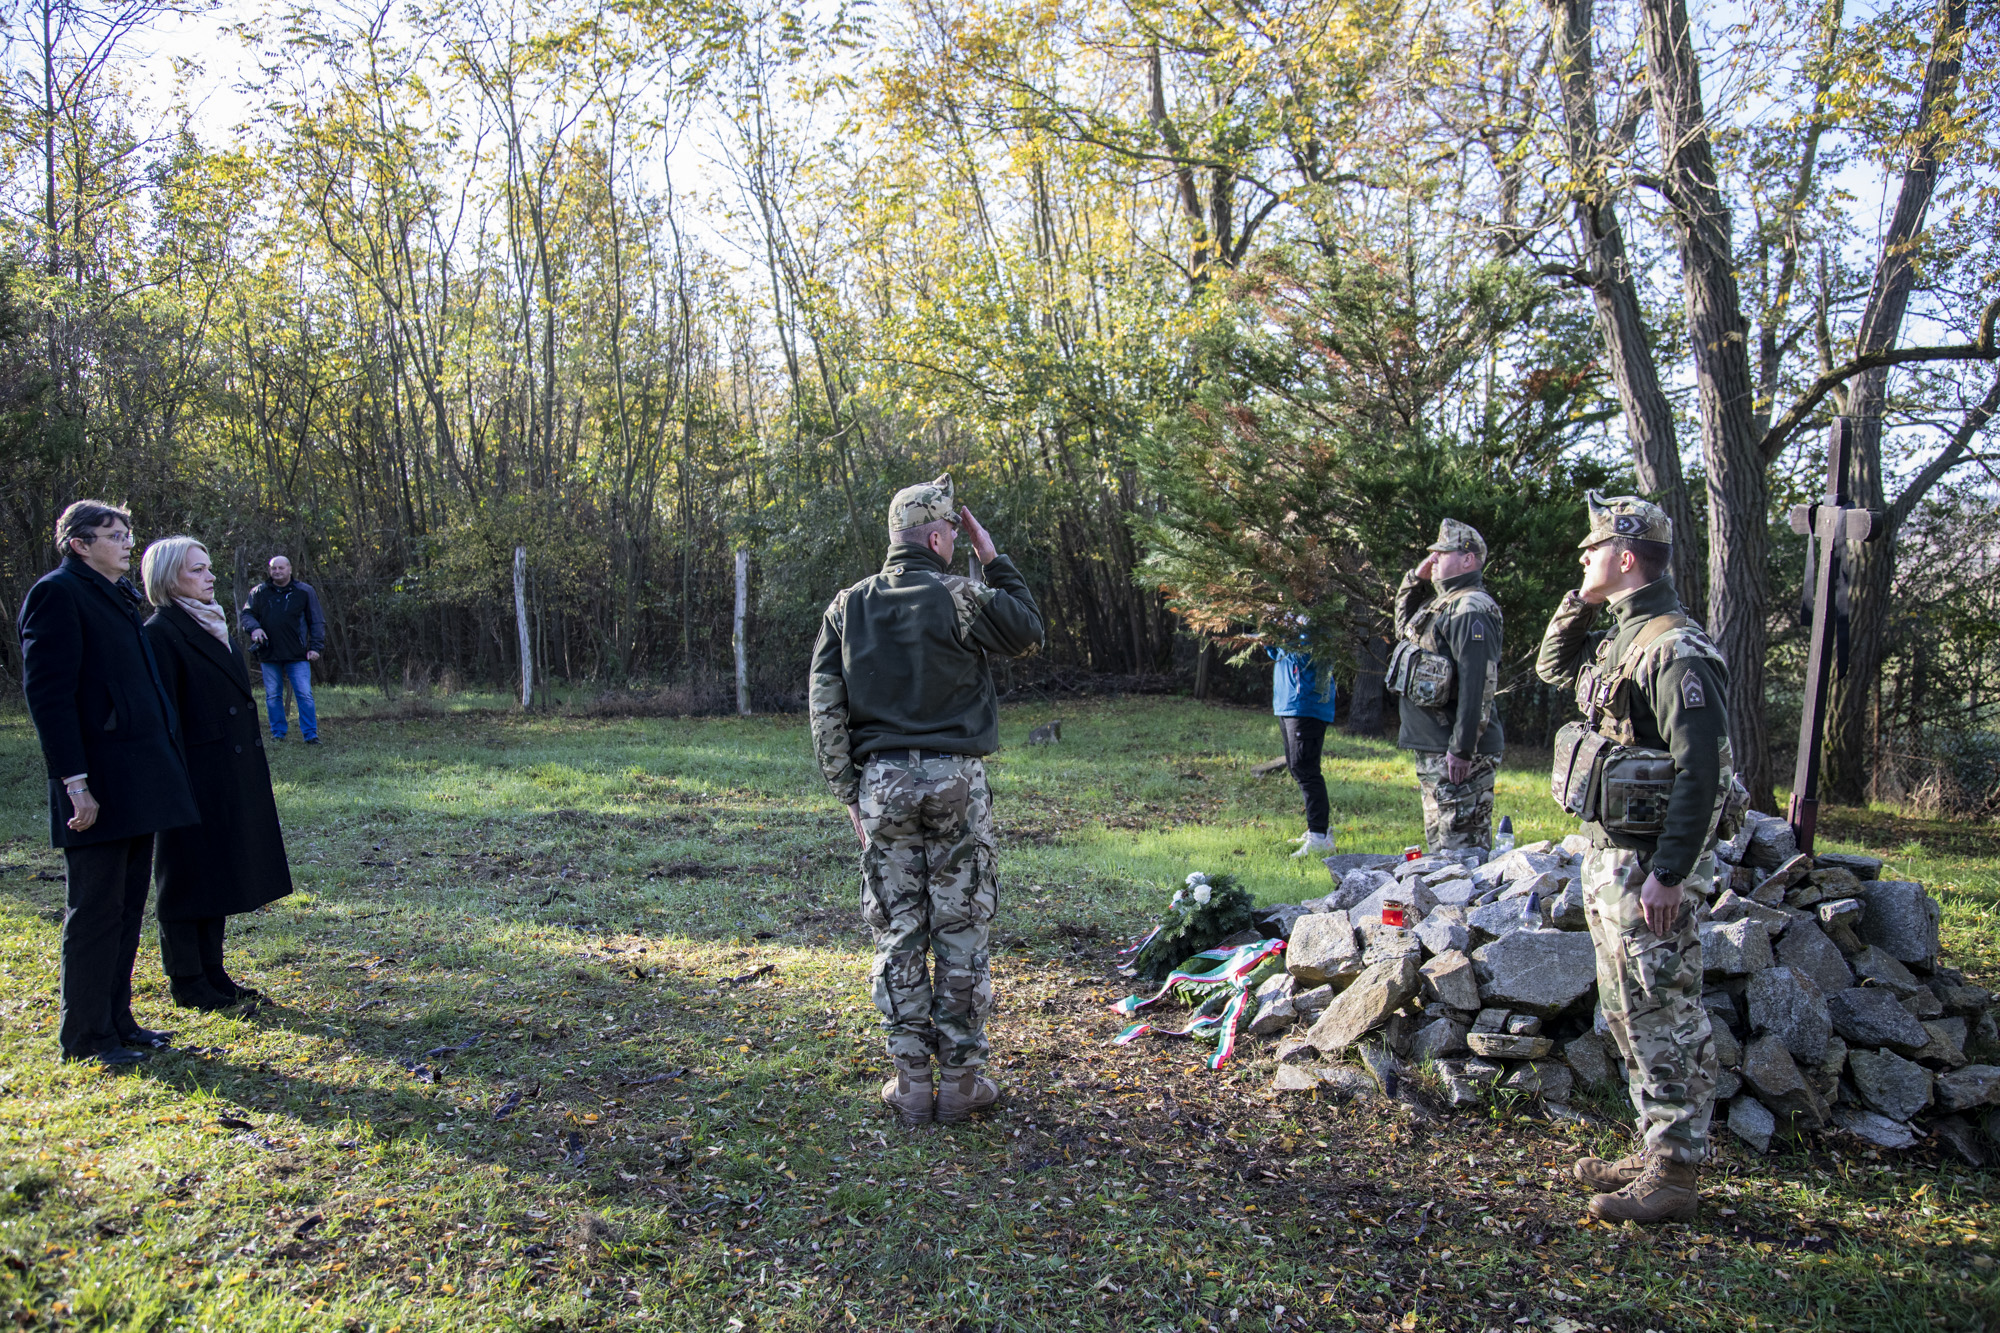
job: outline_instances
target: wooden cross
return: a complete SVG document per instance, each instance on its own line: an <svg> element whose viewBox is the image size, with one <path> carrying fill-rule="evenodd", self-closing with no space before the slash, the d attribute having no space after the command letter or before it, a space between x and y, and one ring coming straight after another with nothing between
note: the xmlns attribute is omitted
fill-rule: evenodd
<svg viewBox="0 0 2000 1333"><path fill-rule="evenodd" d="M1818 568L1807 572L1814 582L1813 614L1794 782L1787 816L1801 852L1812 853L1819 802L1817 796L1827 695L1833 662L1832 653L1836 617L1833 602L1841 542L1874 541L1882 532L1882 514L1851 506L1846 489L1851 424L1847 416L1834 417L1827 438L1827 479L1825 496L1819 503L1793 506L1788 514L1793 532L1814 535L1820 544Z"/></svg>

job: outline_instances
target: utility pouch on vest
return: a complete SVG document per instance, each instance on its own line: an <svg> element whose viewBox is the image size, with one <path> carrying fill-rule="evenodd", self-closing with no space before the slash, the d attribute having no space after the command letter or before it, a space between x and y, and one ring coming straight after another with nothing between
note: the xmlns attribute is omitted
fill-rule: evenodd
<svg viewBox="0 0 2000 1333"><path fill-rule="evenodd" d="M1657 837L1663 830L1675 776L1675 765L1671 753L1639 746L1612 746L1600 760L1601 771L1598 823L1610 832L1643 837Z"/></svg>
<svg viewBox="0 0 2000 1333"><path fill-rule="evenodd" d="M1385 688L1419 706L1435 708L1447 706L1455 697L1455 665L1449 657L1428 651L1414 638L1405 638L1395 646L1385 673Z"/></svg>
<svg viewBox="0 0 2000 1333"><path fill-rule="evenodd" d="M1656 837L1662 832L1676 772L1671 753L1645 747L1620 745L1581 722L1571 722L1560 729L1556 738L1551 783L1552 798L1568 813L1614 833L1639 837Z"/></svg>
<svg viewBox="0 0 2000 1333"><path fill-rule="evenodd" d="M1586 821L1595 821L1598 813L1598 761L1614 744L1583 722L1572 722L1562 726L1555 739L1551 783L1551 796L1565 812Z"/></svg>

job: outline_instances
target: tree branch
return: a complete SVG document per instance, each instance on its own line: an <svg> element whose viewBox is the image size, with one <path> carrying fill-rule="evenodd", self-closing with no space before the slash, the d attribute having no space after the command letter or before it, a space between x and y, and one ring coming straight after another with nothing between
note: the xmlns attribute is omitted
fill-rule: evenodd
<svg viewBox="0 0 2000 1333"><path fill-rule="evenodd" d="M1965 462L1982 461L1968 455L1971 443L2000 409L2000 374L1997 374L1983 399L1967 412L1948 444L1910 483L1891 506L1886 516L1885 535L1892 539L1922 498L1948 472Z"/></svg>
<svg viewBox="0 0 2000 1333"><path fill-rule="evenodd" d="M1585 290L1594 290L1598 284L1596 278L1587 270L1580 266L1550 262L1540 265L1535 271L1535 277L1558 278Z"/></svg>
<svg viewBox="0 0 2000 1333"><path fill-rule="evenodd" d="M1848 362L1819 376L1805 396L1768 430L1759 446L1766 463L1773 462L1827 394L1867 370L1912 363L2000 359L2000 347L1995 340L1995 324L2000 315L2000 298L1993 299L1982 314L1977 341L1971 343L1933 347L1893 348L1856 356Z"/></svg>

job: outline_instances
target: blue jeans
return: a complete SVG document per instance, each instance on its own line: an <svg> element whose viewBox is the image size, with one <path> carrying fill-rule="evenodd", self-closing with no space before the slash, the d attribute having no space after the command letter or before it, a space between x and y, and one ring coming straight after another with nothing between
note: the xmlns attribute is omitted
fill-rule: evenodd
<svg viewBox="0 0 2000 1333"><path fill-rule="evenodd" d="M317 738L317 723L312 691L310 662L303 660L279 664L261 663L270 731L274 739L283 739L287 732L287 716L284 698L284 686L288 681L298 708L300 730L304 739L309 741Z"/></svg>

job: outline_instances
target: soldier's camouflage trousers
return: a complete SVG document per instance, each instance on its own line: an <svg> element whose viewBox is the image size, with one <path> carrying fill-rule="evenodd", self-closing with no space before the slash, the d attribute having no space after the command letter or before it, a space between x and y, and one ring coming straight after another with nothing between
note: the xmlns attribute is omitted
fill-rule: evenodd
<svg viewBox="0 0 2000 1333"><path fill-rule="evenodd" d="M997 862L985 766L977 757L932 756L914 764L906 751L868 757L862 770L859 805L868 842L864 851L861 909L876 941L871 976L874 1003L882 1013L891 1056L919 1060L934 1056L946 1067L983 1066L989 1051L983 1029L993 1006L989 969L989 930L997 905Z"/></svg>
<svg viewBox="0 0 2000 1333"><path fill-rule="evenodd" d="M1426 844L1430 851L1471 848L1492 848L1492 816L1495 782L1500 762L1499 756L1479 755L1471 759L1471 772L1463 783L1450 783L1446 778L1443 752L1417 751L1415 765L1422 798Z"/></svg>
<svg viewBox="0 0 2000 1333"><path fill-rule="evenodd" d="M1645 1147L1693 1165L1705 1157L1719 1063L1708 1014L1702 1003L1703 964L1694 910L1714 872L1713 852L1705 852L1682 886L1685 906L1679 928L1670 938L1657 936L1645 925L1639 896L1649 868L1641 853L1615 848L1592 848L1583 861L1583 884L1589 925L1596 948L1598 993L1607 1026L1625 1061L1629 1092Z"/></svg>

